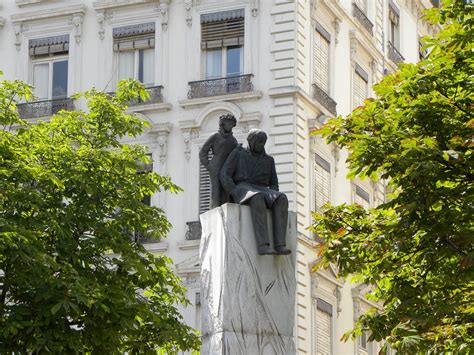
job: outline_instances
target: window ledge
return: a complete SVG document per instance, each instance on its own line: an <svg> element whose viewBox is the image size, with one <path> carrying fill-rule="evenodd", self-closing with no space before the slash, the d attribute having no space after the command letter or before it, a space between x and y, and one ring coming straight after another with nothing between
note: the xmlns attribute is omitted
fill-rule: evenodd
<svg viewBox="0 0 474 355"><path fill-rule="evenodd" d="M236 93L213 96L199 98L182 100L178 101L179 105L184 108L191 108L204 105L215 102L228 101L239 101L259 99L264 95L261 91L251 91L249 92Z"/></svg>
<svg viewBox="0 0 474 355"><path fill-rule="evenodd" d="M195 240L189 240L182 242L177 243L178 248L181 250L192 250L199 249L200 243L201 240L199 239Z"/></svg>
<svg viewBox="0 0 474 355"><path fill-rule="evenodd" d="M129 106L127 110L127 112L142 112L149 111L164 112L169 111L172 109L172 105L168 103L151 103L149 104L143 104L135 106Z"/></svg>
<svg viewBox="0 0 474 355"><path fill-rule="evenodd" d="M168 250L168 243L163 241L159 242L145 243L143 245L146 249L147 251L152 253L155 252L164 252Z"/></svg>
<svg viewBox="0 0 474 355"><path fill-rule="evenodd" d="M21 7L34 4L43 3L48 2L48 0L15 0L16 5L20 7Z"/></svg>

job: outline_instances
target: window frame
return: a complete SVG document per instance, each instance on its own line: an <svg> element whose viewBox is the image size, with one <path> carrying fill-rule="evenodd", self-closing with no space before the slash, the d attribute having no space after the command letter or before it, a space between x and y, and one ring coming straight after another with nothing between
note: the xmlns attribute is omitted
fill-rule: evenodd
<svg viewBox="0 0 474 355"><path fill-rule="evenodd" d="M365 68L364 68L357 63L356 62L354 68L353 66L352 93L352 109L354 109L362 105L364 100L369 97L369 88L370 76L367 71L366 73ZM364 82L365 92L363 96L362 100L358 100L356 103L356 80L360 80ZM366 74L367 78L366 78L359 72L361 71L362 71Z"/></svg>
<svg viewBox="0 0 474 355"><path fill-rule="evenodd" d="M312 314L313 320L312 325L317 324L317 312L320 311L323 313L328 314L330 318L329 332L330 334L330 354L334 354L335 338L335 319L334 314L335 308L333 303L323 297L319 296L312 298L312 310L313 310ZM319 339L318 335L317 326L316 329L313 329L313 349L316 355L318 352L318 343ZM328 304L331 308L331 314L328 313L318 308L318 300Z"/></svg>
<svg viewBox="0 0 474 355"><path fill-rule="evenodd" d="M372 206L372 195L369 189L361 184L353 183L352 186L352 203L354 204L358 204L360 205L356 200L356 196L357 196L367 202L367 206L361 205L361 206L365 208L371 208ZM367 199L359 193L358 194L358 189L367 194L368 198L369 199Z"/></svg>
<svg viewBox="0 0 474 355"><path fill-rule="evenodd" d="M209 49L201 50L202 53L201 58L202 68L201 72L203 73L203 80L209 80L239 76L244 75L244 51L245 45L237 45L235 46L226 46ZM207 53L212 51L216 51L221 50L221 71L219 76L207 76ZM240 47L240 72L237 74L233 74L227 75L227 56L229 47L231 48Z"/></svg>
<svg viewBox="0 0 474 355"><path fill-rule="evenodd" d="M316 37L317 36L321 37L321 41L326 41L328 50L327 55L328 58L327 63L327 92L324 87L319 87L331 98L333 80L332 80L332 70L331 59L333 56L333 36L331 32L326 30L326 27L319 21L315 21L312 30L312 35L311 50L312 48L311 57L311 69L313 74L311 79L313 84L320 86L316 78L320 75L316 69L315 56L316 45L315 47ZM329 36L329 40L320 32L325 31ZM318 25L321 28L318 31Z"/></svg>
<svg viewBox="0 0 474 355"><path fill-rule="evenodd" d="M148 50L153 51L153 63L154 63L153 67L152 82L150 83L142 83L147 87L151 87L155 86L155 82L156 66L157 68L156 61L156 47L151 48L141 49L136 49L125 51L119 51L115 52L116 54L116 70L115 72L117 84L120 80L124 80L125 78L121 79L119 78L120 66L120 53L133 52L134 56L133 63L133 79L139 81L139 55L140 51Z"/></svg>
<svg viewBox="0 0 474 355"><path fill-rule="evenodd" d="M29 82L31 82L34 86L34 67L37 65L48 64L48 94L47 98L37 98L42 101L69 98L69 69L70 65L69 60L69 54L62 54L58 55L50 54L50 55L38 58L32 58L30 67L31 73ZM68 68L66 80L67 84L66 91L66 96L64 97L53 98L52 93L53 95L53 63L62 61L67 61L68 65Z"/></svg>

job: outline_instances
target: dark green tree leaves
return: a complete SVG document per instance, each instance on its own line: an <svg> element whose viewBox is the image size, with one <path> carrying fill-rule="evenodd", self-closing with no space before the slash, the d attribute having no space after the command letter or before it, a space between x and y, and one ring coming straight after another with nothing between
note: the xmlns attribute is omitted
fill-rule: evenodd
<svg viewBox="0 0 474 355"><path fill-rule="evenodd" d="M473 6L462 0L445 0L441 9L430 10L426 17L442 28L434 37L423 39L430 54L418 64L402 64L397 72L386 77L374 87L378 99L367 99L364 106L358 108L345 118L338 117L332 120L316 133L321 134L330 142L335 142L350 152L348 160L351 176L388 179L394 192L389 202L369 211L357 206L328 206L322 214L314 214L313 229L327 241L321 248L322 266L327 266L330 262L338 264L341 276L355 275L360 281L374 286L372 297L383 304L384 311L361 316L354 330L348 334L354 336L368 330L372 340L385 340L401 353L436 352L468 353L473 347L473 298L474 178L473 139L474 135L473 94L474 67L472 18Z"/></svg>
<svg viewBox="0 0 474 355"><path fill-rule="evenodd" d="M162 209L142 204L143 198L161 190L180 191L168 178L155 173L137 174L143 165L151 163L146 150L138 145L120 144L120 138L137 136L145 131L146 123L126 112L126 103L139 98L146 99L147 94L142 85L136 81L121 82L115 97L93 90L76 97L87 102L88 111L63 111L51 118L51 122L27 123L19 118L16 109L17 102L31 98L31 88L20 82L1 81L0 89L0 353L97 353L104 354L125 353L153 353L161 349L173 351L199 348L199 336L185 324L175 306L179 303L188 304L180 280L171 272L169 258L150 254L130 237L135 234L146 234L158 240L168 233L170 225Z"/></svg>

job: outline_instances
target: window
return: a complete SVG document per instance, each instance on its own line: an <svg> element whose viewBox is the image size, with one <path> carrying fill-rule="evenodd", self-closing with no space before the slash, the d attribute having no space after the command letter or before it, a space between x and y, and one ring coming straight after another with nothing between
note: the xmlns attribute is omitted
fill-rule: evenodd
<svg viewBox="0 0 474 355"><path fill-rule="evenodd" d="M319 298L318 297L315 301L316 304L314 318L313 331L315 331L315 355L328 355L332 354L332 317L333 313L332 309L332 305L325 301Z"/></svg>
<svg viewBox="0 0 474 355"><path fill-rule="evenodd" d="M33 39L29 41L29 53L32 59L32 81L35 88L34 91L36 96L41 100L62 99L68 97L68 61L69 35L63 35L37 39Z"/></svg>
<svg viewBox="0 0 474 355"><path fill-rule="evenodd" d="M210 175L208 170L199 162L199 215L209 210L211 202L211 188ZM213 155L211 150L208 155L209 161Z"/></svg>
<svg viewBox="0 0 474 355"><path fill-rule="evenodd" d="M331 174L330 163L328 162L318 154L315 154L314 175L314 182L315 204L315 210L318 211L322 208L323 205L331 201Z"/></svg>
<svg viewBox="0 0 474 355"><path fill-rule="evenodd" d="M355 185L353 197L353 203L355 203L360 205L365 208L369 208L370 206L370 196L368 192L367 192L359 186Z"/></svg>
<svg viewBox="0 0 474 355"><path fill-rule="evenodd" d="M194 328L200 331L202 326L201 325L201 297L200 292L196 292L195 295L195 300L194 304L195 308L195 322Z"/></svg>
<svg viewBox="0 0 474 355"><path fill-rule="evenodd" d="M114 51L117 52L118 62L118 69L117 80L132 78L137 80L148 86L154 85L155 51L154 45L155 43L155 23L150 23L127 26L119 27L113 29L114 47Z"/></svg>
<svg viewBox="0 0 474 355"><path fill-rule="evenodd" d="M313 44L313 82L328 95L330 90L330 44L331 38L329 33L318 23L316 23Z"/></svg>
<svg viewBox="0 0 474 355"><path fill-rule="evenodd" d="M244 9L234 10L216 13L201 15L201 47L204 52L205 68L205 78L209 79L233 76L238 76L243 74L243 55L244 33Z"/></svg>
<svg viewBox="0 0 474 355"><path fill-rule="evenodd" d="M135 242L145 243L152 242L147 234L148 233L136 232L133 234L133 238ZM152 160L150 164L143 164L140 170L136 173L141 174L147 174L153 171L153 162ZM151 196L149 195L145 195L142 200L142 203L146 205L147 206L151 206ZM152 154L147 154L150 158L151 160L152 158Z"/></svg>
<svg viewBox="0 0 474 355"><path fill-rule="evenodd" d="M392 46L397 50L401 49L400 48L400 31L399 26L400 18L399 20L400 12L398 8L395 4L394 4L392 0L390 0L389 3L389 41Z"/></svg>
<svg viewBox="0 0 474 355"><path fill-rule="evenodd" d="M362 355L373 355L374 353L374 343L368 341L369 335L367 332L363 332L361 336L358 339L359 354Z"/></svg>
<svg viewBox="0 0 474 355"><path fill-rule="evenodd" d="M363 104L364 99L368 97L368 74L357 64L355 64L355 70L353 84L353 109Z"/></svg>

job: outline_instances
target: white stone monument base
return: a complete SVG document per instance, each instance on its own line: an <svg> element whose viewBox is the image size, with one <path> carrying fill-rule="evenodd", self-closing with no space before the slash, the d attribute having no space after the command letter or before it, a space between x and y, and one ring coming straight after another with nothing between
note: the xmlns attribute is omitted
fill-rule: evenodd
<svg viewBox="0 0 474 355"><path fill-rule="evenodd" d="M290 255L258 255L249 207L235 204L226 204L201 215L202 235L200 248L201 274L202 345L201 354L243 354L247 355L274 354L292 355L296 353L293 335L296 284L295 269L296 243L296 219L294 213L289 213L287 237L287 247L293 251ZM270 236L272 234L270 210L268 217Z"/></svg>

